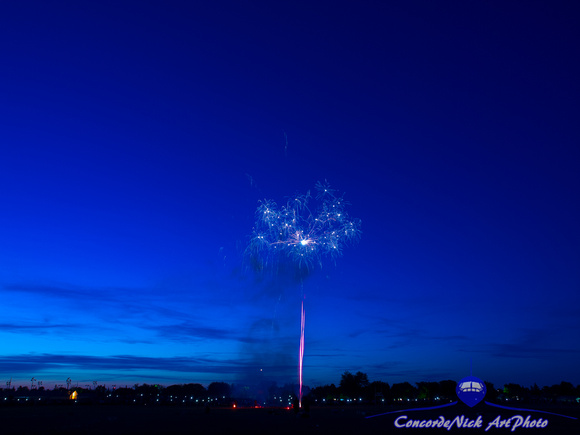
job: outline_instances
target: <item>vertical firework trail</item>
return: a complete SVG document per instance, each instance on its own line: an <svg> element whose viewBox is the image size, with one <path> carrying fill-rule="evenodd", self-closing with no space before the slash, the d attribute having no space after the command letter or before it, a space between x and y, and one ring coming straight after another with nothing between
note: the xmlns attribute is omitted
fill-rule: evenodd
<svg viewBox="0 0 580 435"><path fill-rule="evenodd" d="M304 301L303 299L301 309L301 332L300 336L299 357L299 408L302 404L302 397L303 393L302 389L303 379L303 368L304 346L304 340L305 322L305 318Z"/></svg>
<svg viewBox="0 0 580 435"><path fill-rule="evenodd" d="M288 261L296 266L298 271L307 270L316 265L322 267L322 259L329 257L334 260L342 254L342 248L347 244L356 242L361 237L360 220L349 218L345 210L347 202L332 189L326 181L324 183L318 182L316 186L318 206L314 214L309 207L309 202L312 198L309 190L305 195L298 195L288 200L285 206L279 208L275 202L270 200L261 201L256 212L256 221L249 246L245 253L260 272L268 268L275 271L277 263ZM299 407L302 401L304 342L305 316L303 284L301 279L302 295L300 344L299 349Z"/></svg>

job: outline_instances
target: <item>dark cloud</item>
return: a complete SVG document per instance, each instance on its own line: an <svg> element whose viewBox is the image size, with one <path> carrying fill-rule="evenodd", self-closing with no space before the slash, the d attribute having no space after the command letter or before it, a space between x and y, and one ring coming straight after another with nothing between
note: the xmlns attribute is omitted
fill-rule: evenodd
<svg viewBox="0 0 580 435"><path fill-rule="evenodd" d="M567 355L580 355L580 349L532 346L531 348L528 344L518 343L497 343L491 345L487 350L488 353L495 357L510 358L547 358L564 357Z"/></svg>
<svg viewBox="0 0 580 435"><path fill-rule="evenodd" d="M13 292L26 293L53 298L72 299L77 300L81 299L90 300L110 300L113 295L128 291L128 289L115 289L111 288L105 289L94 289L72 286L55 286L38 284L13 284L15 283L2 285L4 290Z"/></svg>
<svg viewBox="0 0 580 435"><path fill-rule="evenodd" d="M385 361L369 365L366 368L380 377L382 376L384 380L391 379L391 383L403 382L401 381L392 381L392 379L402 379L409 382L428 380L435 380L437 381L453 377L452 372L441 370L425 370L425 368L413 368L408 366L408 363L401 361Z"/></svg>
<svg viewBox="0 0 580 435"><path fill-rule="evenodd" d="M222 329L204 326L194 324L190 322L185 322L180 324L148 327L145 329L150 329L158 332L161 337L172 340L183 342L189 342L201 340L231 340L246 343L263 343L264 339L260 337L254 337L241 334L234 330L226 329Z"/></svg>
<svg viewBox="0 0 580 435"><path fill-rule="evenodd" d="M436 341L449 343L456 342L462 342L470 339L464 335L447 335L433 334L428 331L420 329L403 328L401 329L390 329L381 331L377 331L380 336L389 339L389 348L400 348L406 346L422 345L426 342L432 341Z"/></svg>
<svg viewBox="0 0 580 435"><path fill-rule="evenodd" d="M115 287L85 287L70 285L53 285L12 283L3 285L3 289L9 292L30 294L40 298L44 298L48 300L59 300L69 304L79 311L87 311L92 314L106 318L107 322L125 321L132 318L146 315L172 319L181 318L186 318L187 314L176 309L167 308L166 304L159 302L167 302L169 291L162 291L156 292L150 289Z"/></svg>
<svg viewBox="0 0 580 435"><path fill-rule="evenodd" d="M74 324L61 324L39 323L33 324L11 323L0 323L0 331L4 332L17 333L33 333L42 334L46 333L50 331L59 330L77 330L85 326Z"/></svg>
<svg viewBox="0 0 580 435"><path fill-rule="evenodd" d="M348 337L353 338L368 334L377 334L382 337L397 340L392 346L396 346L397 347L406 344L411 344L417 341L430 341L434 340L447 342L468 340L468 337L464 335L443 335L433 334L428 331L417 329L412 329L404 326L385 329L360 329L353 331L348 334Z"/></svg>
<svg viewBox="0 0 580 435"><path fill-rule="evenodd" d="M0 372L16 374L21 373L33 374L54 369L79 370L85 370L99 372L113 372L120 373L139 370L175 372L184 373L188 372L195 373L212 373L219 374L244 373L248 371L259 371L260 365L252 361L236 359L228 360L220 360L208 358L168 357L142 357L127 355L105 356L71 355L53 354L42 353L44 354L31 354L9 355L0 357ZM290 366L282 365L277 367L269 367L269 370L286 371ZM296 369L292 364L291 368Z"/></svg>
<svg viewBox="0 0 580 435"><path fill-rule="evenodd" d="M493 342L475 347L468 345L463 346L460 350L468 352L482 352L500 358L532 358L549 359L570 356L576 356L580 355L580 349L577 347L572 347L558 338L561 333L560 328L554 326L546 329L530 328L517 330L516 333L500 342Z"/></svg>

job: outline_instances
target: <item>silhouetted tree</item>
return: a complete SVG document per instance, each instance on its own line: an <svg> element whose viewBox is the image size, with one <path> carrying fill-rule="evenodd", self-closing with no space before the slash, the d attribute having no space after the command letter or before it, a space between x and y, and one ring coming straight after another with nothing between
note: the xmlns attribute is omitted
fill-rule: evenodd
<svg viewBox="0 0 580 435"><path fill-rule="evenodd" d="M568 382L563 381L559 384L555 384L551 386L546 386L542 388L542 396L551 401L559 401L561 398L566 397L576 396L578 387L574 388L572 384Z"/></svg>
<svg viewBox="0 0 580 435"><path fill-rule="evenodd" d="M319 402L324 402L328 404L332 403L339 398L340 394L338 388L334 384L316 387L311 390L311 394L313 398Z"/></svg>
<svg viewBox="0 0 580 435"><path fill-rule="evenodd" d="M381 381L372 381L365 389L365 401L372 403L381 403L383 399L386 400L389 398L390 388L389 384Z"/></svg>
<svg viewBox="0 0 580 435"><path fill-rule="evenodd" d="M485 381L484 382L484 383L486 387L486 397L485 395L486 400L488 400L492 401L496 400L498 396L498 392L497 390L492 383Z"/></svg>
<svg viewBox="0 0 580 435"><path fill-rule="evenodd" d="M226 398L230 397L231 390L230 385L224 382L212 382L208 387L207 392L209 397L222 399L220 398L226 397Z"/></svg>
<svg viewBox="0 0 580 435"><path fill-rule="evenodd" d="M136 385L134 389L135 393L135 403L143 404L146 403L158 403L157 400L161 392L161 388L157 385L142 384L144 385Z"/></svg>
<svg viewBox="0 0 580 435"><path fill-rule="evenodd" d="M418 393L418 399L428 400L432 400L439 395L439 382L416 382Z"/></svg>
<svg viewBox="0 0 580 435"><path fill-rule="evenodd" d="M350 398L355 398L361 396L363 392L363 389L369 385L368 375L359 371L354 375L348 371L345 371L341 379L340 385L340 389L341 393Z"/></svg>
<svg viewBox="0 0 580 435"><path fill-rule="evenodd" d="M390 391L392 399L396 400L399 399L412 399L416 398L417 394L416 388L412 386L409 382L404 382L402 383L397 383L392 385Z"/></svg>
<svg viewBox="0 0 580 435"><path fill-rule="evenodd" d="M131 403L133 400L135 396L135 391L131 388L121 387L123 388L118 388L113 392L115 401L125 403Z"/></svg>
<svg viewBox="0 0 580 435"><path fill-rule="evenodd" d="M183 387L183 392L185 396L189 396L195 398L203 398L207 396L207 392L206 388L202 385L198 383L188 383L190 384L185 384Z"/></svg>
<svg viewBox="0 0 580 435"><path fill-rule="evenodd" d="M137 385L135 388L135 393L138 395L144 394L142 395L146 396L155 396L160 393L160 388L156 385L142 384L144 385Z"/></svg>
<svg viewBox="0 0 580 435"><path fill-rule="evenodd" d="M530 395L533 400L537 400L540 398L541 394L541 390L537 384L535 382L534 384L530 389Z"/></svg>
<svg viewBox="0 0 580 435"><path fill-rule="evenodd" d="M167 387L163 390L164 394L168 396L183 396L183 385L174 384L176 385L171 385Z"/></svg>
<svg viewBox="0 0 580 435"><path fill-rule="evenodd" d="M457 382L452 380L445 380L439 382L439 393L441 398L451 400L456 398L456 392Z"/></svg>
<svg viewBox="0 0 580 435"><path fill-rule="evenodd" d="M559 386L556 386L559 395L571 396L575 394L575 389L573 385L569 382L562 381Z"/></svg>
<svg viewBox="0 0 580 435"><path fill-rule="evenodd" d="M506 398L512 399L516 399L521 400L529 396L529 390L518 384L510 383L504 385L503 392Z"/></svg>

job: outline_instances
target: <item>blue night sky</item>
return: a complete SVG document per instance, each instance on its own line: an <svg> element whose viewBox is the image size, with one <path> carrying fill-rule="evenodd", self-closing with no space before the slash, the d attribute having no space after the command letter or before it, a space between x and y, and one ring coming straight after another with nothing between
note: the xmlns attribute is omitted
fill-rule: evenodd
<svg viewBox="0 0 580 435"><path fill-rule="evenodd" d="M49 386L71 380L80 384L190 383L276 381L280 384L297 382L300 306L304 292L306 316L304 382L309 386L338 383L344 370L362 371L383 382L458 380L468 375L471 359L474 375L496 384L551 385L565 381L580 384L580 80L580 14L576 2L504 1L201 2L101 1L5 1L0 6L0 382L29 385L32 376ZM362 221L362 238L335 261L327 259L300 281L285 269L258 274L245 256L260 199L281 203L325 180L345 196L349 215Z"/></svg>

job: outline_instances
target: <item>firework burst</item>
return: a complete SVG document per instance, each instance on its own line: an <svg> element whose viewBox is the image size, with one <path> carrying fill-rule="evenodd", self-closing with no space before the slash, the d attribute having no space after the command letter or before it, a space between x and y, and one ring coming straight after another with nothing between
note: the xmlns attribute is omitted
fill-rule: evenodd
<svg viewBox="0 0 580 435"><path fill-rule="evenodd" d="M323 258L329 258L333 260L342 255L343 247L360 239L360 219L350 219L345 210L349 204L325 182L316 184L316 206L314 213L311 208L312 197L309 190L305 195L298 195L288 200L284 206L279 207L274 201L268 200L260 201L256 214L256 221L247 253L262 267L266 267L284 259L293 262L300 268L305 267L309 269L316 265L322 267Z"/></svg>

